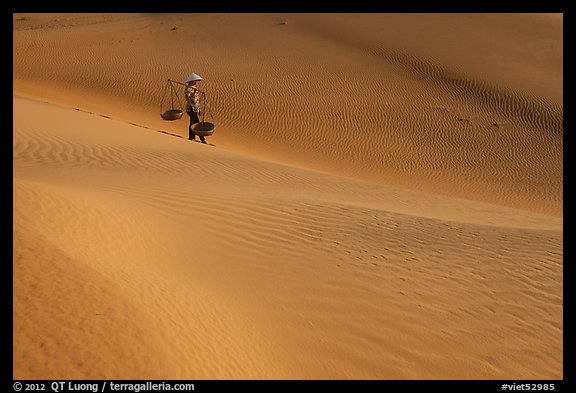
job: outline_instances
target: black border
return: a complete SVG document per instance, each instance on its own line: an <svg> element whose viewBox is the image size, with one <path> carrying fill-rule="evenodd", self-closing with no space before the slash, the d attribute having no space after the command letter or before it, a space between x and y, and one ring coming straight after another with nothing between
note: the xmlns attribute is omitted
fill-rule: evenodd
<svg viewBox="0 0 576 393"><path fill-rule="evenodd" d="M272 13L339 12L349 13L368 12L417 13L469 13L474 12L497 13L534 13L539 12L564 14L564 47L569 48L564 59L564 88L564 128L570 131L564 134L564 146L570 149L574 146L572 133L573 93L575 87L571 70L575 69L570 53L574 50L574 32L571 27L573 13L567 7L568 1L491 0L429 1L398 1L386 3L379 1L357 1L333 4L308 1L279 1L269 0L265 3L241 1L221 2L178 2L173 0L168 4L160 2L132 2L128 4L117 1L99 0L90 2L53 0L49 1L2 2L2 11L10 5L10 11L2 12L2 26L5 30L2 45L3 50L13 49L13 41L7 37L13 37L12 24L12 14L19 12L180 12ZM503 383L519 385L523 383L555 383L555 391L575 390L576 386L574 356L576 352L574 341L575 334L573 281L575 277L572 254L570 249L571 243L567 237L572 234L570 228L565 228L565 241L563 270L564 284L564 379L553 381L484 380L455 380L328 381L179 381L195 383L195 391L230 389L243 389L267 391L280 388L313 389L363 389L370 390L391 389L397 391L416 389L420 391L466 391L470 389L489 392L500 391ZM13 392L13 349L7 339L1 346L2 356L11 357L1 364L10 364L10 368L3 368L1 387L2 392ZM6 260L2 262L4 283L3 289L11 294L3 296L4 309L12 322L12 264ZM4 96L3 103L12 102L13 79L8 80L7 70L13 70L12 56L2 56L5 79L2 84ZM570 163L564 159L564 199L571 202ZM6 162L2 169L12 189L12 183L9 178L12 173L12 155L7 151L1 156ZM3 111L7 112L2 117L7 133L8 119L12 119L12 111L4 104ZM570 203L564 205L564 217L568 217L567 223L572 223ZM25 381L48 383L52 381ZM14 338L11 328L9 337ZM10 145L7 140L5 147Z"/></svg>
<svg viewBox="0 0 576 393"><path fill-rule="evenodd" d="M3 270L1 276L3 279L2 286L2 312L10 315L10 341L3 339L0 344L0 356L9 358L4 360L1 364L10 364L5 373L2 373L2 386L8 387L4 382L5 378L11 380L13 376L13 285L12 276L13 278L13 216L13 192L12 171L13 167L12 152L7 149L12 146L12 137L2 145L4 151L0 156L3 162L2 169L2 177L6 176L5 184L9 184L11 204L10 209L10 220L8 225L8 218L5 219L7 229L1 233L5 236L9 233L11 256L10 260L7 258L0 264ZM11 136L13 131L13 103L9 108L5 103L14 101L12 97L13 88L13 43L12 14L7 12L5 3L3 4L0 25L2 29L2 40L0 43L2 50L7 52L10 48L11 55L3 54L1 58L3 74L2 87L2 101L5 105L1 105L2 111L2 128L7 134L9 128ZM10 70L10 79L8 79L8 70ZM12 391L12 384L7 391ZM5 391L4 387L0 388Z"/></svg>
<svg viewBox="0 0 576 393"><path fill-rule="evenodd" d="M565 7L564 12L563 34L564 62L563 82L564 88L563 103L564 131L568 129L568 133L563 132L564 142L563 168L564 188L563 204L564 208L564 223L569 223L568 229L564 224L563 273L563 313L564 317L563 330L564 344L563 348L564 360L564 382L573 392L576 387L576 367L575 363L576 347L574 337L576 332L574 290L574 280L576 276L574 268L574 260L571 248L572 244L569 239L574 239L571 227L574 222L573 212L571 208L573 184L569 177L574 174L570 169L570 162L567 158L566 148L570 149L574 146L574 104L573 97L575 88L573 70L575 69L574 60L571 54L575 48L574 43L573 13Z"/></svg>
<svg viewBox="0 0 576 393"><path fill-rule="evenodd" d="M19 383L23 385L44 385L44 389L36 389L36 391L52 392L50 385L55 383L67 385L72 384L98 384L98 392L102 392L102 385L106 382L105 392L109 393L118 392L134 392L134 390L110 390L110 383L127 384L142 384L151 383L160 385L165 384L171 385L193 383L194 389L187 392L208 392L213 391L232 392L236 391L245 392L264 392L268 393L285 389L298 392L307 391L324 392L328 391L357 392L417 392L455 392L462 393L471 391L490 392L510 392L516 390L529 390L521 387L528 385L548 385L548 389L534 390L541 393L545 392L550 393L567 391L567 385L561 381L549 380L544 381L534 380L483 380L479 381L459 380L416 380L412 381L396 380L385 381L373 380L225 380L218 381L206 380L189 381L185 380L149 380L143 381L135 380L26 380L10 382L10 389L6 392L14 392L13 385ZM143 389L139 392L161 392L163 390ZM72 392L79 393L84 391L61 389L62 393ZM507 389L503 390L503 384L509 385ZM185 390L171 390L173 391L186 392ZM92 390L83 390L88 393ZM26 393L25 388L21 391Z"/></svg>
<svg viewBox="0 0 576 393"><path fill-rule="evenodd" d="M173 0L167 3L146 1L134 2L124 2L111 0L85 1L57 0L46 1L36 0L11 2L13 12L62 12L66 13L77 12L163 12L173 13L194 12L259 13L312 13L316 12L325 13L350 13L373 12L408 13L467 13L471 12L502 13L564 13L569 0L551 0L547 1L523 0L458 0L440 0L436 1L424 0L389 1L360 0L346 1L299 0L223 1L185 1Z"/></svg>

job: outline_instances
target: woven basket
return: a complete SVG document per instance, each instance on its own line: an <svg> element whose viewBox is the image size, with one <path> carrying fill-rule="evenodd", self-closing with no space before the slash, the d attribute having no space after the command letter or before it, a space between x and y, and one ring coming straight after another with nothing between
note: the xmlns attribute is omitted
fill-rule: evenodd
<svg viewBox="0 0 576 393"><path fill-rule="evenodd" d="M171 121L180 119L183 115L183 111L180 109L169 109L161 114L162 119L165 120Z"/></svg>
<svg viewBox="0 0 576 393"><path fill-rule="evenodd" d="M198 122L200 123L195 123L192 128L193 132L197 135L202 136L209 136L213 134L215 130L215 126L213 123L207 122Z"/></svg>

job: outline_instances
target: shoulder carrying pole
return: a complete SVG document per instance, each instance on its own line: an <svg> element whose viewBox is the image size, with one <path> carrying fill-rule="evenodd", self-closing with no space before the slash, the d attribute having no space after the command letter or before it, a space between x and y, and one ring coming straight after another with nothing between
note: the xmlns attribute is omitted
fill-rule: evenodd
<svg viewBox="0 0 576 393"><path fill-rule="evenodd" d="M181 82L169 79L167 80L173 83L179 84L183 86L187 86L186 84Z"/></svg>
<svg viewBox="0 0 576 393"><path fill-rule="evenodd" d="M170 82L175 83L181 85L185 87L189 86L188 85L184 83L170 79L167 80ZM198 91L202 92L202 91L196 88Z"/></svg>

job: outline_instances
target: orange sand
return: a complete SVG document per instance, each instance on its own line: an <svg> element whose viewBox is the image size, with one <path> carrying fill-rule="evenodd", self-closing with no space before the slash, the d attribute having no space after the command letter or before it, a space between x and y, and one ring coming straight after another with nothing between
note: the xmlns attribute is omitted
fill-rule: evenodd
<svg viewBox="0 0 576 393"><path fill-rule="evenodd" d="M14 379L562 379L563 144L562 101L562 15L319 14L14 14L13 244L14 258ZM183 81L192 70L202 76L216 130L206 145L187 141L187 118L169 123L159 117L159 104L167 77Z"/></svg>

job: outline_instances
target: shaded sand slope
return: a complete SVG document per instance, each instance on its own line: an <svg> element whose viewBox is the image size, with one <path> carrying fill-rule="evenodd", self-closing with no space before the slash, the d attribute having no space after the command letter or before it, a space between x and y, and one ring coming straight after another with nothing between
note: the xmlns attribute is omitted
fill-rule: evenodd
<svg viewBox="0 0 576 393"><path fill-rule="evenodd" d="M164 123L157 114L166 78L183 79L192 70L202 75L218 132L210 140L222 149L241 151L285 163L378 183L470 199L562 216L562 15L357 14L201 14L37 15L14 15L14 76L16 90L179 135L186 134L186 122Z"/></svg>
<svg viewBox="0 0 576 393"><path fill-rule="evenodd" d="M554 379L562 377L562 218L471 201L413 192L279 164L179 139L116 119L14 96L14 378L146 378L190 379L235 378L442 378Z"/></svg>

